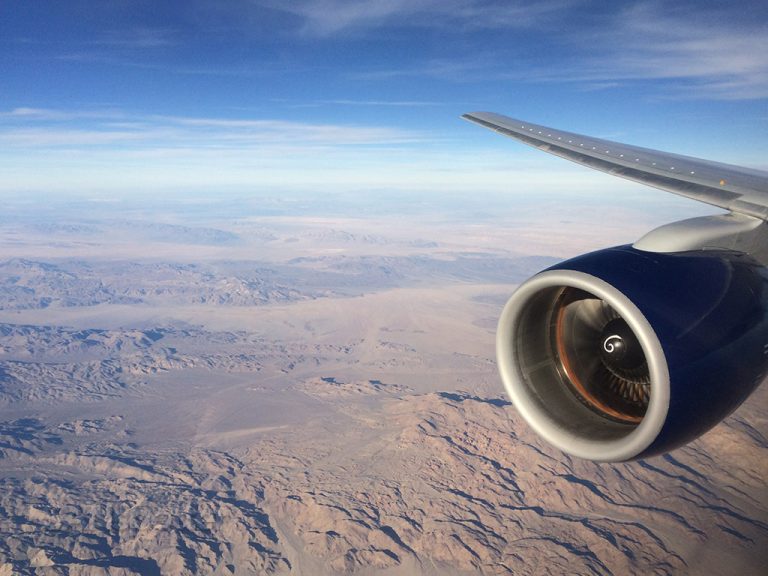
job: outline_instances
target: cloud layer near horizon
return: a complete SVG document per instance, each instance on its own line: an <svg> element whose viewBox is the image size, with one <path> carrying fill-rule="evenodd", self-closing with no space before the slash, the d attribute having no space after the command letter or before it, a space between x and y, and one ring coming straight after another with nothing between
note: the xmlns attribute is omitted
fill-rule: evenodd
<svg viewBox="0 0 768 576"><path fill-rule="evenodd" d="M756 1L729 8L712 1L669 4L650 1L610 4L586 0L548 0L536 3L471 0L354 0L244 1L171 0L162 11L149 0L122 3L29 3L11 0L13 5L0 25L0 66L4 71L0 94L5 112L0 112L0 164L8 168L1 189L37 185L73 189L92 177L91 188L118 183L118 172L138 179L142 170L152 170L144 180L182 187L190 182L234 180L243 185L264 183L255 167L271 161L270 181L311 182L328 187L342 180L347 183L416 182L418 187L467 186L480 180L501 190L525 151L457 120L462 113L473 110L492 110L569 130L686 154L751 165L764 161L768 94L768 9ZM507 154L507 173L475 170L485 156L501 157ZM81 167L74 181L65 180L76 165Z"/></svg>

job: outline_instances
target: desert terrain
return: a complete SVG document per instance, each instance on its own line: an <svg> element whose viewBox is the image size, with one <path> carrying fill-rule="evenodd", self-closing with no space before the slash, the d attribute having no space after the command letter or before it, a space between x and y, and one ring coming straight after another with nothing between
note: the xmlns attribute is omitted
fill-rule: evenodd
<svg viewBox="0 0 768 576"><path fill-rule="evenodd" d="M768 566L768 391L764 386L722 424L686 448L645 461L614 465L584 462L556 452L534 437L503 395L494 361L494 330L500 309L517 284L549 264L590 249L633 241L657 224L694 215L699 208L660 195L651 202L635 198L614 209L598 198L583 199L584 210L575 211L562 199L467 195L413 197L371 191L357 195L267 194L120 199L85 196L54 200L19 195L8 200L0 218L0 575L257 574L331 575L462 574L759 574Z"/></svg>

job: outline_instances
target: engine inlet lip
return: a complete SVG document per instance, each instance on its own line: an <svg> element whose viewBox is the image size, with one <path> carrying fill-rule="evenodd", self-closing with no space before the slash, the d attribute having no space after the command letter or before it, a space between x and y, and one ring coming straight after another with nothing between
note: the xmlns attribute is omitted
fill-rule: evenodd
<svg viewBox="0 0 768 576"><path fill-rule="evenodd" d="M496 343L498 368L507 393L518 411L533 429L549 443L571 455L596 461L624 461L636 457L652 444L663 427L669 407L670 393L669 371L660 342L648 321L635 304L620 291L601 279L582 272L571 270L549 270L538 274L521 285L508 301L499 320ZM577 288L605 301L625 320L636 335L647 360L650 378L650 399L645 415L637 425L624 428L615 438L596 438L578 432L571 423L555 417L547 410L540 396L524 374L518 358L517 341L526 306L546 291L565 287ZM546 329L546 319L542 318L542 330Z"/></svg>

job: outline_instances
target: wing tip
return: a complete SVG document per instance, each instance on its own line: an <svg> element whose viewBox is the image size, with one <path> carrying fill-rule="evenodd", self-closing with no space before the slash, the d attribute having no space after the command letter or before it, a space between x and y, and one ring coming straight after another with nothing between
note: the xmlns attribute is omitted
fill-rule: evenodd
<svg viewBox="0 0 768 576"><path fill-rule="evenodd" d="M476 116L480 115L493 114L493 113L486 111L481 111L477 110L479 111L473 111L467 112L461 115L463 117L467 117Z"/></svg>

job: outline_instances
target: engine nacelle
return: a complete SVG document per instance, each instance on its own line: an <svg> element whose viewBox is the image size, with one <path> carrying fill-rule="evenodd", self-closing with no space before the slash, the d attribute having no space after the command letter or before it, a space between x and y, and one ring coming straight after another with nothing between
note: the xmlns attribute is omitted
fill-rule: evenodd
<svg viewBox="0 0 768 576"><path fill-rule="evenodd" d="M625 461L664 453L693 440L721 421L745 400L768 374L768 271L750 257L740 253L716 250L675 253L646 252L627 245L590 253L553 266L523 283L504 307L497 333L497 358L504 385L517 410L541 437L568 454L597 461Z"/></svg>

